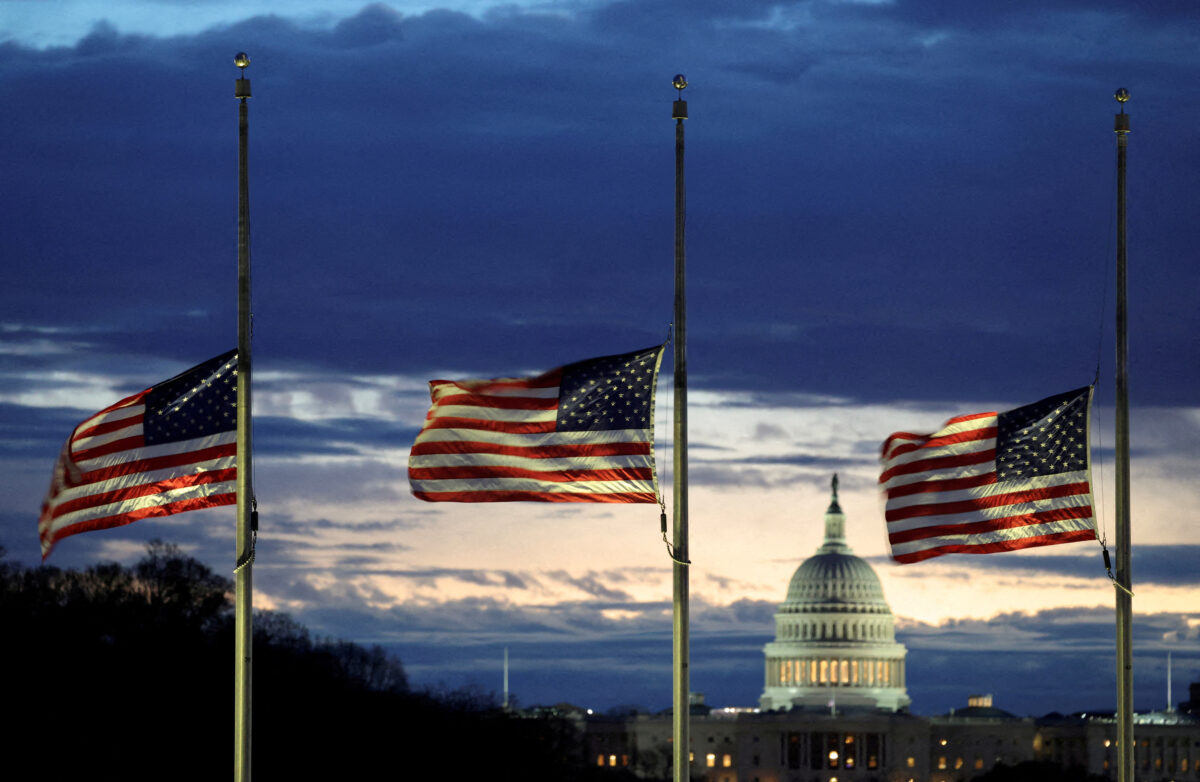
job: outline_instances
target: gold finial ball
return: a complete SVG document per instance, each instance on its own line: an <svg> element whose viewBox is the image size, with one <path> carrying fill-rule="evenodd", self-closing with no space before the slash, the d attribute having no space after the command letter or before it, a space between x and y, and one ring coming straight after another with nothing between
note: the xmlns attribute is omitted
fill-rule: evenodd
<svg viewBox="0 0 1200 782"><path fill-rule="evenodd" d="M672 83L675 88L681 91L688 86L687 78L682 74L676 74L673 78Z"/></svg>
<svg viewBox="0 0 1200 782"><path fill-rule="evenodd" d="M1130 92L1125 88L1120 88L1115 91L1114 97L1119 103L1123 104L1130 99Z"/></svg>
<svg viewBox="0 0 1200 782"><path fill-rule="evenodd" d="M238 68L245 69L250 64L250 60L248 56L245 52L240 52L235 55L235 64Z"/></svg>

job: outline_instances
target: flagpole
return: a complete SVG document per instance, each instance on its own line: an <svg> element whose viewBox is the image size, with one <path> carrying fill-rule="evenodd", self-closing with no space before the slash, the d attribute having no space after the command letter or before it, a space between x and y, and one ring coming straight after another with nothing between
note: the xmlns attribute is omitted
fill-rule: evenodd
<svg viewBox="0 0 1200 782"><path fill-rule="evenodd" d="M684 122L687 118L687 104L681 97L688 80L679 73L672 81L680 96L674 101L672 117L676 122L675 240L674 285L674 350L673 509L673 760L674 782L687 782L690 777L689 618L687 424L687 392L685 252Z"/></svg>
<svg viewBox="0 0 1200 782"><path fill-rule="evenodd" d="M1129 98L1128 90L1121 88L1116 91L1115 98L1121 105L1121 113L1115 115L1114 129L1117 135L1117 222L1116 389L1115 419L1116 515L1116 607L1118 727L1118 782L1134 782L1135 749L1133 731L1132 633L1131 623L1132 607L1130 508L1129 442L1127 352L1126 229L1126 149L1130 123L1123 106Z"/></svg>
<svg viewBox="0 0 1200 782"><path fill-rule="evenodd" d="M252 568L257 520L252 489L251 440L251 326L248 172L248 99L251 95L250 83L243 73L250 61L245 53L238 53L234 60L241 74L235 85L235 96L239 101L239 202L238 225L238 352L237 375L237 499L235 596L235 781L251 782L252 613Z"/></svg>

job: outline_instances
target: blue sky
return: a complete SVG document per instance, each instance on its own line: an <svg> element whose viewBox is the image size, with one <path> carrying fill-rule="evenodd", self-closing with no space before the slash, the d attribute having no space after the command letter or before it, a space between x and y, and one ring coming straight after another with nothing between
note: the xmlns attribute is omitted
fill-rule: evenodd
<svg viewBox="0 0 1200 782"><path fill-rule="evenodd" d="M427 379L515 374L661 342L672 314L673 74L687 73L688 265L695 688L719 705L752 705L761 691L762 650L792 570L818 546L830 473L840 472L851 544L876 565L907 644L914 711L939 714L984 690L1015 713L1104 708L1111 678L1112 592L1093 544L897 567L887 564L875 478L877 447L891 431L933 429L952 414L1017 406L1099 378L1093 446L1102 527L1111 538L1115 87L1132 91L1129 184L1136 696L1142 709L1163 705L1166 651L1173 651L1176 682L1200 680L1200 493L1193 478L1198 446L1195 173L1200 163L1200 12L1189 4L1095 0L976 4L939 1L577 2L534 3L0 2L0 134L6 154L0 244L0 541L12 561L37 563L36 512L62 439L85 414L231 347L236 340L236 51L251 54L251 212L255 302L256 491L264 520L255 575L257 605L289 611L316 631L395 648L418 682L498 686L503 646L513 649L513 687L524 702L670 703L670 570L652 507L429 506L409 497L403 465L427 404ZM212 510L67 539L50 560L61 567L136 558L147 538L174 540L220 572L232 568L232 513ZM660 383L659 462L668 463L669 360Z"/></svg>

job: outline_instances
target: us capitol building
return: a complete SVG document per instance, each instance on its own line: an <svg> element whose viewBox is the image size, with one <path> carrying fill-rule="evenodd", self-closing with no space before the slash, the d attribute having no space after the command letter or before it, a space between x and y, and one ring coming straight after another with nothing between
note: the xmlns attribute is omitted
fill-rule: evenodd
<svg viewBox="0 0 1200 782"><path fill-rule="evenodd" d="M843 707L869 707L895 712L911 704L904 688L906 648L895 641L893 617L873 568L864 560L854 555L845 539L845 517L837 499L837 476L833 478L831 503L825 515L825 536L823 545L797 569L791 579L786 598L775 615L776 640L765 647L766 664L765 689L758 702L763 711L835 705Z"/></svg>
<svg viewBox="0 0 1200 782"><path fill-rule="evenodd" d="M991 695L969 695L965 706L942 716L927 717L910 714L905 671L906 648L895 639L893 616L873 567L853 553L845 538L845 516L838 503L836 475L824 521L824 542L794 573L775 615L775 639L764 647L764 686L757 708L710 709L695 695L690 717L691 777L709 782L965 782L996 767L1038 761L1116 780L1116 720L1110 716L1021 718L993 706ZM583 724L583 750L588 763L647 779L672 779L672 720L670 713L621 717L587 717ZM1137 782L1200 782L1200 683L1191 686L1190 714L1172 711L1135 715Z"/></svg>

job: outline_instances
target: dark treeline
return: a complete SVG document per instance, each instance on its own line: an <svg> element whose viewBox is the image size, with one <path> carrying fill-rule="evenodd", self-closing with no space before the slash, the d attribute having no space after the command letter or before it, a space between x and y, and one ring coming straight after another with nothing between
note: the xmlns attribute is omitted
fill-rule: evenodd
<svg viewBox="0 0 1200 782"><path fill-rule="evenodd" d="M234 740L232 583L173 546L155 541L136 565L100 564L81 571L46 567L26 568L0 560L0 623L5 641L4 701L9 718L4 738L10 765L28 766L41 778L55 780L218 780L232 777ZM599 771L583 763L573 725L561 719L520 717L497 708L493 698L469 692L413 692L409 687L401 662L378 648L343 641L314 639L307 629L284 614L260 611L254 616L253 775L255 780L438 778L442 779L589 780Z"/></svg>

